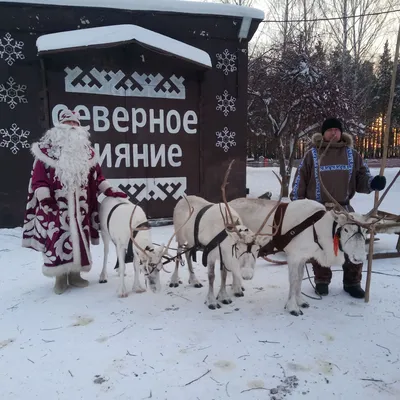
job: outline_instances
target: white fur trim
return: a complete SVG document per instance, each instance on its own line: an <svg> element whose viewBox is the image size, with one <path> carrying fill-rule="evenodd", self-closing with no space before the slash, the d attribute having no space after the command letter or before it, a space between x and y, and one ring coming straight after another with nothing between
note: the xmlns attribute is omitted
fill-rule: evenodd
<svg viewBox="0 0 400 400"><path fill-rule="evenodd" d="M99 189L103 194L107 189L112 187L110 183L106 180L104 180L104 181L100 183L99 188Z"/></svg>
<svg viewBox="0 0 400 400"><path fill-rule="evenodd" d="M44 199L50 197L50 191L48 187L41 187L37 189L36 188L35 195L39 202Z"/></svg>
<svg viewBox="0 0 400 400"><path fill-rule="evenodd" d="M81 263L79 237L77 225L75 217L75 210L76 208L74 192L71 190L69 190L67 195L68 207L68 212L70 227L71 240L72 244L73 252L73 261L76 265L80 265Z"/></svg>
<svg viewBox="0 0 400 400"><path fill-rule="evenodd" d="M31 152L35 158L36 157L39 160L51 167L56 169L57 163L58 161L49 157L42 152L40 148L38 143L36 142L31 145ZM88 161L90 166L92 167L96 165L97 163L97 158L95 154L93 158Z"/></svg>
<svg viewBox="0 0 400 400"><path fill-rule="evenodd" d="M80 213L79 212L80 208L79 201L79 196L78 192L75 196L75 205L77 212L77 226L79 230L85 249L86 253L88 257L89 263L91 263L91 256L90 252L89 243L87 243L85 233L84 235L84 230L82 226L80 217L81 217ZM79 256L81 256L80 252L79 251Z"/></svg>
<svg viewBox="0 0 400 400"><path fill-rule="evenodd" d="M48 277L55 277L72 272L89 272L91 269L91 264L90 264L86 266L82 267L73 263L69 263L55 267L48 267L44 265L42 267L42 274Z"/></svg>
<svg viewBox="0 0 400 400"><path fill-rule="evenodd" d="M45 250L44 245L43 245L38 241L33 238L23 238L22 241L22 247L32 249L40 252L44 252Z"/></svg>

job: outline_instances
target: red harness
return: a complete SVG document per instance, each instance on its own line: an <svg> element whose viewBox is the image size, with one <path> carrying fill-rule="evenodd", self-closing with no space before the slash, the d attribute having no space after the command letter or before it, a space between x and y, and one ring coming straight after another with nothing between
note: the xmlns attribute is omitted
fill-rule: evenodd
<svg viewBox="0 0 400 400"><path fill-rule="evenodd" d="M282 251L289 244L292 239L309 227L313 226L314 243L315 241L322 250L322 248L318 241L318 237L314 227L314 224L324 216L326 212L325 210L320 210L315 213L287 232L282 235L281 231L284 218L289 203L281 203L278 207L275 213L273 223L273 231L277 230L275 235L272 240L259 250L259 257L262 257Z"/></svg>

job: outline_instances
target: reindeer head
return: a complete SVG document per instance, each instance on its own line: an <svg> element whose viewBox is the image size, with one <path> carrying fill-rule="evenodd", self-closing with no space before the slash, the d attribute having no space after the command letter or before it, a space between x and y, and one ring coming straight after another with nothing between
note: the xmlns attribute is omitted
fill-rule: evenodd
<svg viewBox="0 0 400 400"><path fill-rule="evenodd" d="M255 265L259 250L263 246L265 241L264 236L273 236L276 232L269 234L261 234L261 232L268 220L280 204L283 195L282 184L281 187L281 193L278 201L262 222L259 228L255 233L242 224L239 216L235 213L236 221L226 199L226 187L228 183L228 177L234 160L232 160L227 169L221 189L223 201L225 205L225 217L220 206L220 210L225 226L226 231L231 237L235 244L235 256L238 258L241 271L242 279L249 280L253 278Z"/></svg>
<svg viewBox="0 0 400 400"><path fill-rule="evenodd" d="M336 256L340 250L341 251L346 254L351 262L355 264L360 264L364 262L366 258L366 248L365 244L368 230L365 218L361 215L353 212L345 214L336 210L329 210L334 220L334 223L332 229L332 233L334 245L334 249Z"/></svg>
<svg viewBox="0 0 400 400"><path fill-rule="evenodd" d="M131 232L131 238L132 242L141 253L143 257L140 257L146 279L146 284L148 283L152 291L156 292L160 290L160 278L159 274L161 270L171 273L164 268L164 259L169 260L174 258L168 254L169 247L173 239L179 230L183 228L186 223L188 222L194 211L194 208L190 206L186 196L184 196L188 204L189 210L189 216L178 230L174 232L166 245L162 244L156 247L148 246L144 249L139 245L133 236L133 232ZM133 231L148 230L151 228L147 227L141 227L133 230ZM134 213L136 209L136 204L130 218L130 226L132 226L132 221Z"/></svg>
<svg viewBox="0 0 400 400"><path fill-rule="evenodd" d="M363 262L366 258L366 253L365 242L367 233L375 230L380 221L386 217L384 216L380 217L376 214L380 205L397 178L400 174L400 170L396 175L380 199L376 206L366 214L362 214L347 211L343 206L338 203L324 186L320 171L321 161L329 148L330 142L326 147L325 151L320 156L318 162L318 174L321 187L326 195L331 201L330 212L335 221L332 233L336 244L349 258L352 263L358 264Z"/></svg>
<svg viewBox="0 0 400 400"><path fill-rule="evenodd" d="M159 291L161 287L160 280L160 274L161 270L170 273L164 267L164 258L169 258L165 255L168 255L167 250L164 245L154 247L152 246L147 246L144 250L146 257L142 257L141 260L142 265L146 280L150 288L154 293Z"/></svg>

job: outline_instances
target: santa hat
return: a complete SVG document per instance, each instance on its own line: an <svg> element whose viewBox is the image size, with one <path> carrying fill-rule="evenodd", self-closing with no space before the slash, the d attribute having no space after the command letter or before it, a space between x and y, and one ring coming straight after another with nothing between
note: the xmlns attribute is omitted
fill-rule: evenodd
<svg viewBox="0 0 400 400"><path fill-rule="evenodd" d="M343 128L342 124L340 120L336 118L328 118L323 122L321 130L322 135L329 129L333 128L337 128L338 129L343 133Z"/></svg>
<svg viewBox="0 0 400 400"><path fill-rule="evenodd" d="M59 123L62 124L69 121L73 121L77 123L80 127L79 113L76 112L71 110L64 110L60 112L59 117Z"/></svg>

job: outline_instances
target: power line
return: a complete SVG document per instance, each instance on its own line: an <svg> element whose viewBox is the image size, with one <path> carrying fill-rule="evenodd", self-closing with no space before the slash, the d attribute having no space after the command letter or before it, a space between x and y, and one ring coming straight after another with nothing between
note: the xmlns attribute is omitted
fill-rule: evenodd
<svg viewBox="0 0 400 400"><path fill-rule="evenodd" d="M367 16L375 16L384 14L388 14L398 12L400 12L400 8L395 10L391 10L372 13L368 13L356 15L352 15L339 17L325 18L306 19L284 20L264 20L260 22L265 23L284 23L305 22L313 22L324 21L341 20L346 18L350 19L351 18L355 18Z"/></svg>

